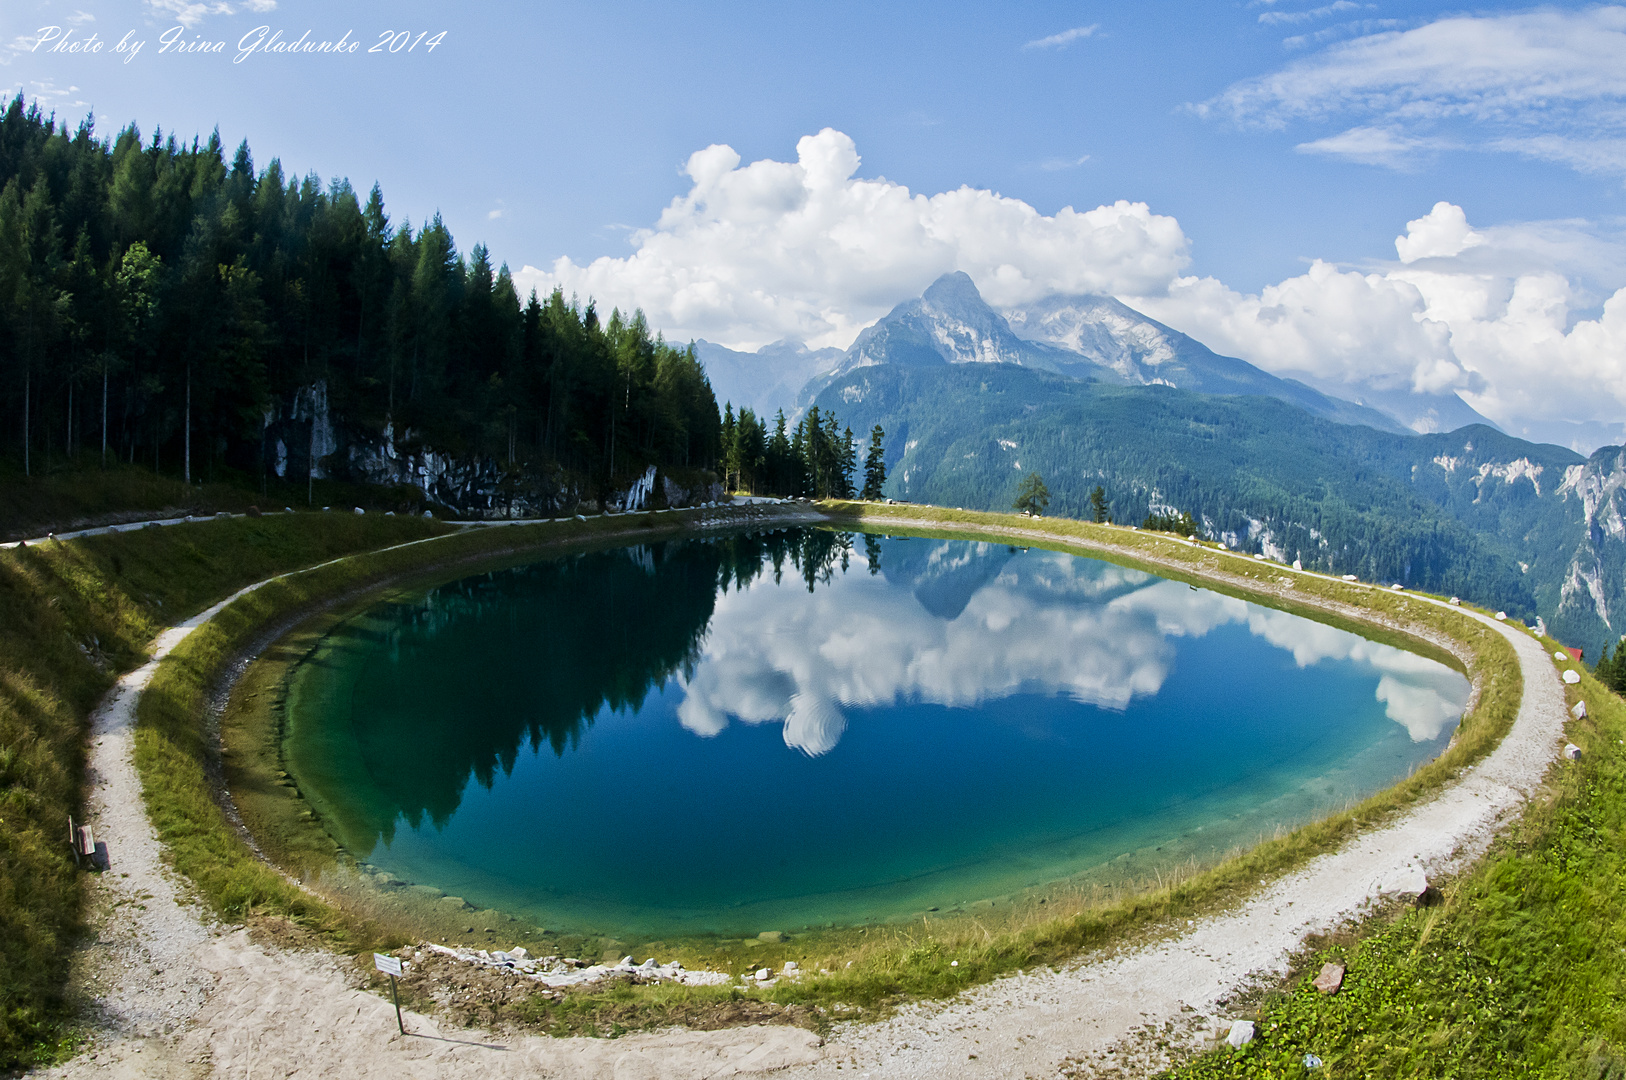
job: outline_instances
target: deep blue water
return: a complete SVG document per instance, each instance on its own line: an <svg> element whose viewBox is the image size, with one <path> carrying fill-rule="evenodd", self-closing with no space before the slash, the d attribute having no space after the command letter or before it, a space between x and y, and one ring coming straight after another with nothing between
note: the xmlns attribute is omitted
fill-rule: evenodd
<svg viewBox="0 0 1626 1080"><path fill-rule="evenodd" d="M580 554L464 579L374 609L336 629L293 675L286 752L291 769L336 836L356 855L396 875L560 928L653 934L735 932L903 917L1061 881L1132 854L1143 871L1161 859L1205 858L1377 791L1442 750L1468 697L1467 680L1437 663L1312 621L1095 560L990 544L793 530Z"/></svg>

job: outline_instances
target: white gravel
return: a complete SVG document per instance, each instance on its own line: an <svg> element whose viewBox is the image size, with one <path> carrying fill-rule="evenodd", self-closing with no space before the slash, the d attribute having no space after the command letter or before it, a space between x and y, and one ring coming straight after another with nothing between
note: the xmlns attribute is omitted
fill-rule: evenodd
<svg viewBox="0 0 1626 1080"><path fill-rule="evenodd" d="M1171 1032L1174 1045L1195 1045L1229 1023L1220 1004L1259 980L1279 976L1308 934L1337 927L1389 892L1419 888L1422 877L1456 869L1482 852L1500 826L1518 812L1556 758L1567 714L1562 686L1544 648L1525 632L1483 619L1512 642L1523 668L1524 696L1513 728L1498 748L1427 802L1268 886L1234 911L1195 922L1178 937L1109 958L1086 959L1061 970L1018 975L970 991L950 1003L912 1005L884 1023L841 1026L828 1043L799 1028L768 1026L597 1039L497 1038L477 1032L441 1032L433 1019L408 1013L406 1038L398 1035L389 1003L353 987L333 957L254 946L243 931L214 926L162 863L161 849L144 814L130 751L134 704L159 659L230 600L159 636L151 663L125 677L93 716L89 809L97 838L108 842L112 867L94 886L95 943L82 958L103 1025L89 1050L46 1076L506 1078L511 1077L703 1077L786 1071L789 1075L919 1078L1087 1075L1099 1068L1143 1072L1164 1062L1151 1040L1136 1037L1153 1027Z"/></svg>

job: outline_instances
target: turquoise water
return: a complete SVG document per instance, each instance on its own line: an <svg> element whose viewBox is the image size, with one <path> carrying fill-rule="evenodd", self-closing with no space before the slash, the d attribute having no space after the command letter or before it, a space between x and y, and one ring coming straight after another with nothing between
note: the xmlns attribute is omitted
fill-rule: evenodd
<svg viewBox="0 0 1626 1080"><path fill-rule="evenodd" d="M993 544L796 529L577 554L462 579L369 611L332 631L291 677L285 758L330 830L356 856L404 878L567 930L655 934L741 933L897 918L1067 880L1132 853L1205 858L1382 789L1443 749L1469 694L1466 679L1440 664L1313 621L1096 560Z"/></svg>

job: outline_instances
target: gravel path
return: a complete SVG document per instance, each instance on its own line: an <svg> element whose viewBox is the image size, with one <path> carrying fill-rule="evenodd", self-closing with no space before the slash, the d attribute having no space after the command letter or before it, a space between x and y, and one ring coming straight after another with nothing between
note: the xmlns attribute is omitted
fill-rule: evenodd
<svg viewBox="0 0 1626 1080"><path fill-rule="evenodd" d="M1121 1068L1132 1073L1166 1062L1151 1040L1125 1039L1137 1031L1162 1027L1173 1046L1196 1046L1230 1026L1220 1004L1251 985L1284 975L1291 955L1311 933L1333 929L1387 894L1420 892L1426 877L1460 868L1483 852L1500 826L1518 813L1559 753L1566 714L1563 687L1544 647L1526 632L1482 619L1507 637L1519 655L1525 690L1514 726L1498 747L1434 797L1387 827L1367 833L1285 877L1231 912L1197 921L1184 935L1118 957L1006 980L969 992L951 1004L912 1006L883 1024L846 1027L833 1035L825 1059L792 1075L835 1076L837 1064L877 1078L998 1077L1084 1075Z"/></svg>
<svg viewBox="0 0 1626 1080"><path fill-rule="evenodd" d="M160 845L146 819L130 751L134 704L160 659L236 595L159 637L152 662L123 678L93 716L89 807L97 838L108 843L112 867L97 880L92 908L97 938L83 958L102 1023L90 1051L45 1075L53 1077L434 1077L494 1080L510 1077L713 1077L780 1071L796 1076L1015 1077L1146 1071L1164 1061L1152 1040L1137 1037L1155 1026L1177 1045L1198 1045L1225 1021L1221 1003L1257 981L1279 976L1307 934L1335 927L1387 893L1420 888L1422 878L1462 866L1484 851L1497 829L1520 809L1557 755L1566 715L1562 685L1544 648L1525 632L1484 620L1510 640L1521 662L1525 693L1513 728L1496 750L1429 801L1274 883L1233 911L1195 922L1179 937L1111 958L1082 961L1067 968L1000 980L945 1003L911 1006L884 1023L842 1026L827 1043L799 1028L757 1026L710 1032L675 1031L615 1039L500 1038L470 1031L441 1032L433 1019L408 1013L408 1037L397 1033L388 1003L352 987L334 957L258 947L240 930L215 925L162 862Z"/></svg>

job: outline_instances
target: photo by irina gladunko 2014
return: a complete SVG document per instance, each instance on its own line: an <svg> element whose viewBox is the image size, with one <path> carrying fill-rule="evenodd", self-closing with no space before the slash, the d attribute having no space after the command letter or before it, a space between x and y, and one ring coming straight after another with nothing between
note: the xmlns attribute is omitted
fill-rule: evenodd
<svg viewBox="0 0 1626 1080"><path fill-rule="evenodd" d="M1626 752L1626 238L1619 225L1626 6L1382 3L868 5L487 4L390 12L307 0L21 0L0 13L0 1070L203 1077L303 1071L322 1076L697 1075L1412 1076L1626 1074L1617 963Z"/></svg>

